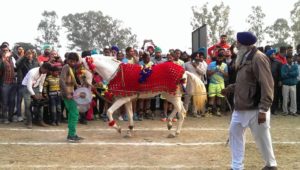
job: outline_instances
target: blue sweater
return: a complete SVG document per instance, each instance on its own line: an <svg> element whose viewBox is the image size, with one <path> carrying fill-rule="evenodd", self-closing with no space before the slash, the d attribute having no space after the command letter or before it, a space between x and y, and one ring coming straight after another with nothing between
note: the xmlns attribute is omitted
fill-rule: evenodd
<svg viewBox="0 0 300 170"><path fill-rule="evenodd" d="M298 68L296 64L291 65L291 66L287 64L286 64L281 67L281 77L283 85L289 85L289 86L293 85L297 85L297 77L299 73L298 72Z"/></svg>

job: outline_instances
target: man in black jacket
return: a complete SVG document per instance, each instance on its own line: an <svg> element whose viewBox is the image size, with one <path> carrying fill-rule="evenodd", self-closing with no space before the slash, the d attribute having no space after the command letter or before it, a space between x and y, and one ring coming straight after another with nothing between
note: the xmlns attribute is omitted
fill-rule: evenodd
<svg viewBox="0 0 300 170"><path fill-rule="evenodd" d="M271 49L267 51L266 54L270 59L271 63L271 69L272 75L274 82L274 97L273 102L271 108L271 114L275 115L277 114L276 111L278 109L279 101L279 93L281 89L279 85L281 78L279 77L281 77L280 73L281 67L282 64L276 59L276 54L275 56L276 51L275 49Z"/></svg>

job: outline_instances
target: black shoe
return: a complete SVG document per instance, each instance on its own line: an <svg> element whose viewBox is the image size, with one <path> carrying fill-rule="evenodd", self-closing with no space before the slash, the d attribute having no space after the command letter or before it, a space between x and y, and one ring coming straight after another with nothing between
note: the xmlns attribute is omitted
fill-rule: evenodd
<svg viewBox="0 0 300 170"><path fill-rule="evenodd" d="M266 166L263 168L261 169L264 170L277 170L277 167L273 166L270 167Z"/></svg>
<svg viewBox="0 0 300 170"><path fill-rule="evenodd" d="M67 139L68 142L77 142L79 140L76 140L76 136L68 136Z"/></svg>
<svg viewBox="0 0 300 170"><path fill-rule="evenodd" d="M82 137L77 136L79 135L75 135L75 140L79 141L80 140L84 140L84 138Z"/></svg>
<svg viewBox="0 0 300 170"><path fill-rule="evenodd" d="M87 125L88 124L87 120L80 120L80 124Z"/></svg>

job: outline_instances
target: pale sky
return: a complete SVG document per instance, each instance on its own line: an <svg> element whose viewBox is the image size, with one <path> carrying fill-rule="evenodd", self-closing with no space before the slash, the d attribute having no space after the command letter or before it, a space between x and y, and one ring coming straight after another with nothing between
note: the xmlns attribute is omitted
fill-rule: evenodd
<svg viewBox="0 0 300 170"><path fill-rule="evenodd" d="M168 49L175 48L190 51L191 45L191 36L192 28L190 24L192 17L192 13L191 6L196 5L201 6L208 1L210 5L219 4L222 0L131 0L86 0L82 1L66 0L51 0L46 1L42 0L10 0L5 2L6 9L3 5L0 11L1 19L1 24L0 43L7 40L12 46L16 42L30 42L34 44L38 34L37 27L42 17L41 15L44 10L55 10L59 17L72 13L86 12L90 10L96 11L101 10L104 15L108 15L116 19L122 20L125 27L131 27L133 33L137 35L140 47L144 39L153 39L154 43L162 48L165 53ZM261 6L263 11L266 14L265 25L272 25L277 18L284 18L289 21L290 12L293 8L294 3L298 0L288 0L284 1L278 0L223 0L225 5L229 5L231 9L230 14L230 26L237 32L246 30L248 26L245 21L247 17L251 12L251 6ZM59 51L64 51L68 43L63 33L61 36L61 44L65 48Z"/></svg>

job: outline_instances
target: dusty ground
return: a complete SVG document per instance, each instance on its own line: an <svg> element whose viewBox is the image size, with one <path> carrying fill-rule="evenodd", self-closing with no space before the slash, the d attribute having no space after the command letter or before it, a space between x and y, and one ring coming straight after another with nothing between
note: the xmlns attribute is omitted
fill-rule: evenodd
<svg viewBox="0 0 300 170"><path fill-rule="evenodd" d="M224 145L228 135L229 115L224 117L196 118L187 118L184 124L182 132L178 138L173 139L165 138L169 133L166 128L166 124L157 120L147 120L140 122L136 122L134 137L128 139L117 133L101 121L95 121L89 122L89 125L78 125L78 134L86 138L82 143L73 144L66 143L66 124L56 127L50 127L44 128L34 126L33 130L27 130L22 123L12 123L9 125L0 124L0 169L117 169L132 169L136 170L143 169L230 169L230 149ZM279 165L279 169L300 169L300 117L293 117L273 116L271 124L271 130L274 150ZM245 168L251 170L262 169L263 163L253 141L249 129L247 133ZM125 130L128 127L128 122L119 122Z"/></svg>

